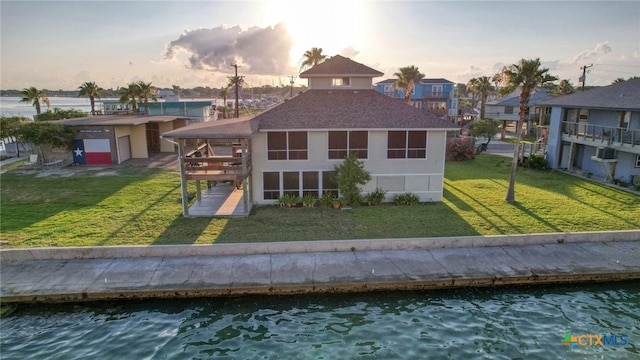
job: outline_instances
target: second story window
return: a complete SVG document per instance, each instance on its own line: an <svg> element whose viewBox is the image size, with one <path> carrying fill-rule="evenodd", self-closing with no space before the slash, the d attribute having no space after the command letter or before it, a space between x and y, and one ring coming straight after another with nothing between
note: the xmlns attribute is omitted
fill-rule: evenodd
<svg viewBox="0 0 640 360"><path fill-rule="evenodd" d="M443 86L441 85L433 85L432 88L432 95L435 96L442 96L443 92Z"/></svg>
<svg viewBox="0 0 640 360"><path fill-rule="evenodd" d="M328 159L344 159L348 153L355 153L359 159L366 159L368 155L368 131L330 131L328 134L329 145L328 154Z"/></svg>
<svg viewBox="0 0 640 360"><path fill-rule="evenodd" d="M268 160L306 160L308 156L307 132L301 131L296 132L271 132L267 133L267 156Z"/></svg>
<svg viewBox="0 0 640 360"><path fill-rule="evenodd" d="M413 158L426 158L426 131L388 131L387 159L391 159L398 158L402 159Z"/></svg>
<svg viewBox="0 0 640 360"><path fill-rule="evenodd" d="M332 78L332 86L335 87L346 87L350 86L350 78L346 77L343 77L339 78Z"/></svg>

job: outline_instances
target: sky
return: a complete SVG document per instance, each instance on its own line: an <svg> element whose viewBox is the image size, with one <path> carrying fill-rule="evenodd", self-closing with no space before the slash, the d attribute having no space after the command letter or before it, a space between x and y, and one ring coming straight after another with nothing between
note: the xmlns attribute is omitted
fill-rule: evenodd
<svg viewBox="0 0 640 360"><path fill-rule="evenodd" d="M84 82L92 81L104 88L116 88L141 80L158 87L223 87L234 74L233 64L238 64L238 72L250 86L289 85L292 75L296 84L308 84L298 77L304 51L319 46L327 56L341 54L384 73L377 81L392 78L400 67L415 65L428 78L445 78L451 81L465 83L472 77L492 76L504 66L516 63L521 59L539 58L549 73L578 86L583 66L589 66L585 85L609 85L614 79L640 76L640 1L379 1L363 0L199 1L0 1L0 89L19 89L34 86L40 89L75 90Z"/></svg>

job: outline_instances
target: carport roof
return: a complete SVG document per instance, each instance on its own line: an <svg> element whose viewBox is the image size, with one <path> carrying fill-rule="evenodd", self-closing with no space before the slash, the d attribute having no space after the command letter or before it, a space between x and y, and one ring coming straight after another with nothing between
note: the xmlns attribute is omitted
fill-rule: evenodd
<svg viewBox="0 0 640 360"><path fill-rule="evenodd" d="M88 117L76 118L53 121L51 122L55 124L73 126L131 126L149 123L164 123L182 119L190 119L189 117L179 116L172 116L162 115L154 116L136 115L132 116L120 115L99 115Z"/></svg>
<svg viewBox="0 0 640 360"><path fill-rule="evenodd" d="M258 130L258 122L253 116L245 116L240 118L219 120L192 124L188 126L171 131L162 134L161 137L166 138L199 139L213 139L217 138L221 139L228 138L248 138Z"/></svg>

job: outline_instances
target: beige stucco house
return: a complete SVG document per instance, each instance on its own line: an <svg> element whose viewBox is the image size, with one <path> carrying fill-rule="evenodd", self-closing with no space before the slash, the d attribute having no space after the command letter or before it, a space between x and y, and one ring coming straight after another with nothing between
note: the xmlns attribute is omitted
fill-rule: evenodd
<svg viewBox="0 0 640 360"><path fill-rule="evenodd" d="M383 76L381 72L347 58L337 55L300 74L300 78L308 78L309 90L252 118L197 124L197 129L190 126L161 135L180 144L184 190L187 181L213 180L235 174L238 190L243 192L244 211L247 215L252 204L275 204L280 196L291 194L302 196L309 193L319 196L326 192L337 192L336 185L330 180L334 165L340 164L348 153L355 152L371 175L371 180L363 188L364 194L379 188L387 191L387 201L391 200L395 195L410 192L418 196L423 201L442 201L445 158L446 132L458 128L433 114L413 107L377 92L373 87L373 78ZM203 161L230 160L219 158L213 150L197 161L188 156L187 142L196 138L200 144L233 144L233 151L228 153L236 156L235 169L230 168L234 161L223 161L227 166L202 166ZM200 175L196 176L190 163L198 161ZM185 208L185 215L189 216L189 211Z"/></svg>

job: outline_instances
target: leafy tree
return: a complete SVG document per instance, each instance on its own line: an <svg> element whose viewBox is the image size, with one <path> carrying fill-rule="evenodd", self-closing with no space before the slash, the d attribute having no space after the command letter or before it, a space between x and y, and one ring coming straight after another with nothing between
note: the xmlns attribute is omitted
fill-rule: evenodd
<svg viewBox="0 0 640 360"><path fill-rule="evenodd" d="M151 82L147 83L143 82L144 81L140 81L136 84L138 88L138 96L139 102L143 103L145 111L145 115L149 115L149 106L148 104L149 98L155 102L157 102L157 98L155 94L155 89L151 84Z"/></svg>
<svg viewBox="0 0 640 360"><path fill-rule="evenodd" d="M551 93L556 96L571 94L575 92L576 91L572 84L571 85L570 81L565 79L566 80L561 80L557 87L555 87L554 91Z"/></svg>
<svg viewBox="0 0 640 360"><path fill-rule="evenodd" d="M41 107L40 100L48 106L46 107L50 107L50 101L47 95L43 91L38 89L34 87L24 88L21 93L23 97L19 102L31 102L36 109L37 115L41 114Z"/></svg>
<svg viewBox="0 0 640 360"><path fill-rule="evenodd" d="M229 88L227 87L221 89L218 96L223 98L223 104L222 108L223 112L223 118L225 118L226 120L227 114L226 115L227 107L227 98L229 94Z"/></svg>
<svg viewBox="0 0 640 360"><path fill-rule="evenodd" d="M75 131L72 127L55 124L45 121L23 123L20 127L20 138L25 142L29 142L38 151L41 158L46 162L46 158L45 154L49 154L52 147L62 147L67 149L71 148L72 141L75 135Z"/></svg>
<svg viewBox="0 0 640 360"><path fill-rule="evenodd" d="M48 110L42 114L34 116L34 120L39 121L48 121L66 119L82 117L88 116L89 114L78 109L62 109L57 107L52 110Z"/></svg>
<svg viewBox="0 0 640 360"><path fill-rule="evenodd" d="M318 64L323 62L328 56L322 54L322 48L313 47L311 50L307 50L303 55L304 59L301 64L300 73L304 69L310 68Z"/></svg>
<svg viewBox="0 0 640 360"><path fill-rule="evenodd" d="M395 87L399 88L404 90L404 99L407 104L410 100L410 98L415 86L415 83L420 81L425 75L419 71L418 67L413 66L415 65L410 65L399 69L399 72L393 73L397 78L394 84Z"/></svg>
<svg viewBox="0 0 640 360"><path fill-rule="evenodd" d="M522 58L518 63L506 68L503 73L503 80L506 86L500 91L503 93L510 93L520 86L519 119L516 126L516 139L511 169L509 185L506 197L506 201L511 202L515 202L515 180L519 157L519 151L522 134L522 129L528 109L528 105L532 91L537 87L559 79L556 77L548 74L549 69L541 67L539 58L527 60Z"/></svg>
<svg viewBox="0 0 640 360"><path fill-rule="evenodd" d="M361 190L359 186L367 183L371 178L370 173L364 169L364 163L358 159L355 153L350 153L344 160L342 164L338 165L334 165L334 171L332 177L333 181L336 183L344 205L350 205L352 206L361 204Z"/></svg>
<svg viewBox="0 0 640 360"><path fill-rule="evenodd" d="M487 146L492 139L500 130L501 121L494 119L482 119L478 121L470 128L469 133L471 136L478 137L483 137L487 138Z"/></svg>
<svg viewBox="0 0 640 360"><path fill-rule="evenodd" d="M614 84L620 83L626 81L624 78L620 77L617 78L611 83Z"/></svg>
<svg viewBox="0 0 640 360"><path fill-rule="evenodd" d="M485 76L477 78L473 85L473 89L474 93L477 93L481 95L482 106L481 107L480 119L484 119L485 115L485 111L486 101L488 94L494 90L494 88L491 84L489 77Z"/></svg>
<svg viewBox="0 0 640 360"><path fill-rule="evenodd" d="M467 82L466 87L467 90L471 91L472 95L472 99L471 103L473 108L475 105L475 97L477 93L475 89L477 84L478 80L477 78L472 78Z"/></svg>
<svg viewBox="0 0 640 360"><path fill-rule="evenodd" d="M78 97L87 97L90 99L91 109L91 114L94 115L96 114L95 107L95 98L100 99L100 91L105 90L100 87L94 82L85 82L78 88L79 92Z"/></svg>
<svg viewBox="0 0 640 360"><path fill-rule="evenodd" d="M2 116L0 119L0 139L12 138L16 140L18 144L22 145L23 149L25 146L25 144L20 132L21 126L29 121L29 119L22 117L6 117ZM17 154L18 158L20 155L20 151L19 146L16 146Z"/></svg>

